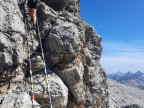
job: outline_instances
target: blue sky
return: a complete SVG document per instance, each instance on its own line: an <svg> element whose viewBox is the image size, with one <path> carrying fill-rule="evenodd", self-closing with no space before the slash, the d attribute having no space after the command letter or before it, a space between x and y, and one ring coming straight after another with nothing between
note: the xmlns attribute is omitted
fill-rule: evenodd
<svg viewBox="0 0 144 108"><path fill-rule="evenodd" d="M139 70L143 72L144 72L144 0L88 0L81 0L80 6L81 8L80 16L89 24L93 26L95 28L97 32L103 39L102 43L103 49L101 61L102 65L105 69L107 73L113 73L119 71L126 72L128 71L135 72Z"/></svg>

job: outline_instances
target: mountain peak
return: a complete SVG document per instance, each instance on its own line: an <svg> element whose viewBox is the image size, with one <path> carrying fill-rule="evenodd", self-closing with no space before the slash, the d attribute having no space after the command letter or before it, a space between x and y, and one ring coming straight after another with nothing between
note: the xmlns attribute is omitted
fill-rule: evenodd
<svg viewBox="0 0 144 108"><path fill-rule="evenodd" d="M144 74L143 72L139 71L138 71L134 74Z"/></svg>
<svg viewBox="0 0 144 108"><path fill-rule="evenodd" d="M144 73L140 72L142 71L137 71L134 75L137 77L142 76Z"/></svg>
<svg viewBox="0 0 144 108"><path fill-rule="evenodd" d="M115 75L120 76L122 76L126 74L120 71L119 71L115 73Z"/></svg>
<svg viewBox="0 0 144 108"><path fill-rule="evenodd" d="M130 75L132 75L132 73L128 71L125 75L125 76Z"/></svg>

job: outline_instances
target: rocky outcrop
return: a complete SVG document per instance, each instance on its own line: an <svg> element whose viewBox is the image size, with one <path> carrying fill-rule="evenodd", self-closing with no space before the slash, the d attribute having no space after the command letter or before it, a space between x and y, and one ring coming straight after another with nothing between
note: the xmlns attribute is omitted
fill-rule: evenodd
<svg viewBox="0 0 144 108"><path fill-rule="evenodd" d="M13 108L11 107L15 108L13 107L26 108L31 108L32 106L31 98L26 92L22 92L20 93L16 94L18 93L6 94L5 97L0 97L2 103L1 108ZM35 106L36 105L40 105L38 103L34 101Z"/></svg>
<svg viewBox="0 0 144 108"><path fill-rule="evenodd" d="M52 99L53 108L108 108L108 94L107 89L106 76L104 71L99 61L101 56L102 49L101 42L102 38L96 33L95 29L82 20L78 14L80 10L79 5L80 0L62 0L60 3L59 0L43 0L37 11L40 30L44 51L47 69L50 91ZM31 88L29 76L28 72L29 70L27 63L28 55L27 41L26 38L28 38L31 51L32 50L41 53L39 46L39 40L36 35L33 35L32 31L25 31L23 19L23 12L21 4L16 1L18 0L12 0L10 1L4 1L0 2L0 17L1 21L0 26L0 46L0 63L2 64L0 68L1 78L0 96L3 98L7 98L11 93L13 97L19 96L14 92L19 93L19 94L24 93L27 99L31 93ZM47 107L49 104L49 97L47 94L47 88L45 80L44 68L40 54L31 54L33 78L35 101L36 101L35 105L38 106L42 105L43 107ZM5 101L2 101L0 105L5 106ZM11 105L15 105L17 103L13 100ZM25 106L25 102L22 103L21 106Z"/></svg>
<svg viewBox="0 0 144 108"><path fill-rule="evenodd" d="M24 36L25 32L24 24L22 20L23 18L23 17L18 6L18 2L16 0L6 1L2 0L1 2L0 0L0 65L0 77L2 82L5 82L5 77L9 76L8 80L10 77L15 75L15 70L22 64L24 60L27 56L26 52L25 51L25 40L23 36ZM2 84L2 83L0 84L1 86Z"/></svg>

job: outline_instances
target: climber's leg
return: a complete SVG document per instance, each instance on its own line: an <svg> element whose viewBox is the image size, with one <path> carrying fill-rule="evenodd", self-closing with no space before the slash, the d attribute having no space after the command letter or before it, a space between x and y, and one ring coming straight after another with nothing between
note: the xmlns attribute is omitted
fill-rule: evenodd
<svg viewBox="0 0 144 108"><path fill-rule="evenodd" d="M33 24L35 27L36 25L36 19L37 21L36 16L36 12L37 10L33 8L32 11Z"/></svg>
<svg viewBox="0 0 144 108"><path fill-rule="evenodd" d="M24 0L24 4L26 4L27 0Z"/></svg>

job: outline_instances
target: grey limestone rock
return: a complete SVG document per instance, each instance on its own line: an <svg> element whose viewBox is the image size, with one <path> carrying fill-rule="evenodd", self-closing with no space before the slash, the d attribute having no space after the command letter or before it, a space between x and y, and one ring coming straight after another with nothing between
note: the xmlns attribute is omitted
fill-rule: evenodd
<svg viewBox="0 0 144 108"><path fill-rule="evenodd" d="M42 56L38 56L38 55L34 57L33 57L31 61L32 65L32 72L35 73L43 69L44 69L43 61L41 57Z"/></svg>
<svg viewBox="0 0 144 108"><path fill-rule="evenodd" d="M3 96L0 96L0 100L2 100L1 106L0 107L3 108L17 108L15 107L20 108L32 108L32 105L31 98L26 92L22 92L18 94L17 93L7 94ZM40 105L35 101L34 101L34 105ZM41 108L37 106L36 106L35 108Z"/></svg>
<svg viewBox="0 0 144 108"><path fill-rule="evenodd" d="M61 10L66 8L68 3L69 3L69 0L60 0L62 1L56 0L44 0L45 2L46 3L55 10Z"/></svg>
<svg viewBox="0 0 144 108"><path fill-rule="evenodd" d="M22 64L25 58L26 58L24 50L24 46L23 48L25 42L24 37L25 31L24 24L22 20L23 17L19 8L17 0L10 0L4 1L6 0L1 0L0 3L0 46L0 62L1 66L0 67L2 71L0 71L1 75L5 74L3 73L10 74L17 65ZM8 70L10 71L7 71Z"/></svg>
<svg viewBox="0 0 144 108"><path fill-rule="evenodd" d="M69 0L68 5L66 9L67 10L70 12L78 13L80 11L80 7L79 6L80 0Z"/></svg>
<svg viewBox="0 0 144 108"><path fill-rule="evenodd" d="M97 34L95 29L86 23L79 15L80 8L79 6L80 0L42 0L42 2L39 6L37 14L38 18L38 22L40 29L40 35L42 39L42 44L44 52L49 83L49 89L51 94L53 107L56 108L108 108L108 102L107 81L104 69L101 66L100 61L102 49L101 42L102 38ZM41 57L40 45L39 40L37 34L33 35L33 30L25 31L22 14L21 7L17 0L9 0L5 1L0 1L0 62L1 64L0 69L0 73L9 73L9 75L1 75L2 80L0 80L0 84L2 81L4 84L0 86L0 96L8 94L8 95L12 94L12 97L18 96L20 94L27 93L24 98L27 99L31 93L31 84L30 76L25 77L27 65L25 61L29 60L28 59L28 54L27 39L30 48L33 72L33 79L34 89L35 101L45 108L47 108L49 104L49 97L47 94L47 86L44 72L44 68L43 63ZM36 51L40 54L33 54L32 51ZM13 77L8 78L12 73ZM8 100L12 98L7 96ZM6 105L3 102L2 106ZM7 81L9 83L5 83ZM28 105L32 103L28 103Z"/></svg>
<svg viewBox="0 0 144 108"><path fill-rule="evenodd" d="M22 21L22 19L23 17L17 4L18 4L18 1L16 0L1 0L0 3L0 21L1 19L0 26L0 30L1 32L14 33L14 32L21 33L25 33L24 24Z"/></svg>
<svg viewBox="0 0 144 108"><path fill-rule="evenodd" d="M92 106L98 108L107 108L108 104L108 94L106 80L106 76L104 71L100 64L99 60L101 55L102 47L100 43L102 39L96 32L93 27L92 27L86 23L77 15L73 14L73 12L78 12L79 8L79 1L70 0L68 4L68 7L63 11L59 12L58 11L54 21L54 17L48 17L46 18L53 22L51 23L52 27L49 29L48 27L49 33L49 34L45 36L44 46L47 52L45 54L47 61L48 64L64 82L67 86L71 94L70 100L68 104L69 108L73 104L74 104L78 107L84 106L85 107L90 107ZM49 7L45 5L45 9ZM42 11L43 13L43 10L41 10L38 12ZM44 25L45 26L46 25L42 23L42 25Z"/></svg>
<svg viewBox="0 0 144 108"><path fill-rule="evenodd" d="M52 104L54 108L66 108L68 101L68 90L67 88L59 77L55 74L49 69L47 69L49 74L50 73L52 73L48 75L48 81L49 89L51 94L52 100ZM35 100L42 105L47 105L43 108L47 108L49 105L49 96L47 92L47 85L44 72L42 71L40 72L39 72L35 75L33 77L34 86L34 90ZM30 81L28 78L27 82L27 86L26 86L28 91L30 91Z"/></svg>
<svg viewBox="0 0 144 108"><path fill-rule="evenodd" d="M53 28L51 30L50 34L48 36L46 42L45 40L45 45L46 49L50 51L52 53L73 53L80 49L79 47L80 43L80 40L78 36L78 30L76 26L74 24L66 22L59 20L57 20L53 26Z"/></svg>

